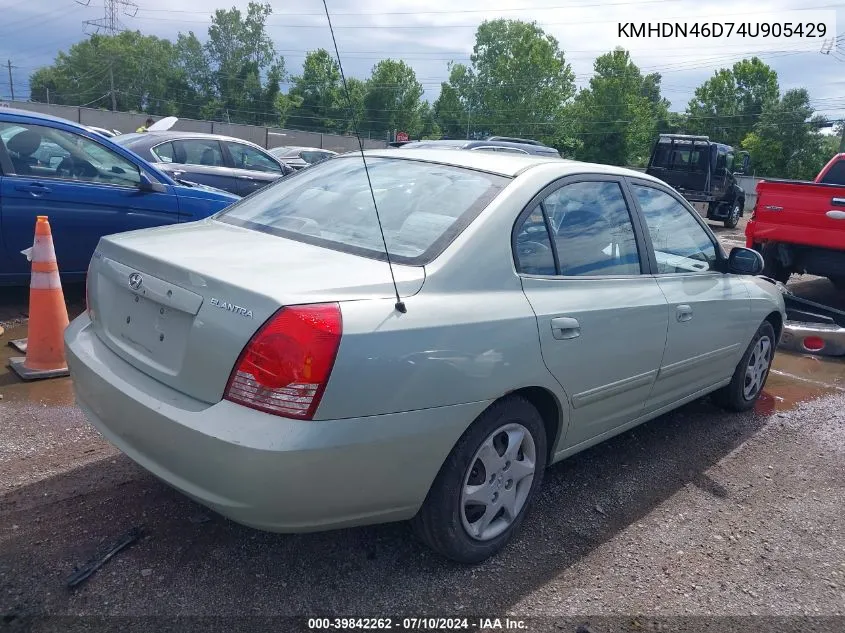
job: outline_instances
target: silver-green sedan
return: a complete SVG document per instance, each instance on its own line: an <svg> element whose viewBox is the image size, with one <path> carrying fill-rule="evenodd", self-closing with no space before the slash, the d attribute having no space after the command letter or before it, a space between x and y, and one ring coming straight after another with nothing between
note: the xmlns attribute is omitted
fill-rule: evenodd
<svg viewBox="0 0 845 633"><path fill-rule="evenodd" d="M445 556L470 564L500 551L521 524L548 465L708 393L728 410L750 409L762 391L785 318L780 290L759 275L763 261L758 253L737 247L727 256L705 223L678 193L653 177L613 167L519 155L433 150L383 151L360 154L345 154L288 177L202 222L119 234L101 239L88 274L88 309L66 331L68 360L80 406L103 435L144 468L199 502L240 523L272 531L297 532L409 519L424 542Z"/></svg>

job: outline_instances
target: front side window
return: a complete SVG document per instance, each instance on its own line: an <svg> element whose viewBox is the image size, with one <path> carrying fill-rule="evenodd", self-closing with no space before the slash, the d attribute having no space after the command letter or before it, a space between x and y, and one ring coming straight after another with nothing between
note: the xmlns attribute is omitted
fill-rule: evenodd
<svg viewBox="0 0 845 633"><path fill-rule="evenodd" d="M215 218L221 221L301 241L377 259L385 259L384 246L375 213L371 192L361 157L351 155L334 160L323 161L275 184L229 207ZM390 257L396 263L425 264L430 261L485 208L511 179L500 176L461 168L402 159L369 158L367 164Z"/></svg>
<svg viewBox="0 0 845 633"><path fill-rule="evenodd" d="M632 188L644 216L657 261L658 273L662 274L681 273L700 273L712 270L718 258L716 247L706 231L693 216L691 212L672 196L665 192L648 186L633 184Z"/></svg>
<svg viewBox="0 0 845 633"><path fill-rule="evenodd" d="M140 184L140 171L137 166L108 148L84 136L55 128L39 125L0 123L0 139L5 145L16 175L136 187Z"/></svg>
<svg viewBox="0 0 845 633"><path fill-rule="evenodd" d="M282 170L276 162L261 152L249 146L240 143L228 142L226 144L233 160L233 166L236 168L256 171L281 173Z"/></svg>

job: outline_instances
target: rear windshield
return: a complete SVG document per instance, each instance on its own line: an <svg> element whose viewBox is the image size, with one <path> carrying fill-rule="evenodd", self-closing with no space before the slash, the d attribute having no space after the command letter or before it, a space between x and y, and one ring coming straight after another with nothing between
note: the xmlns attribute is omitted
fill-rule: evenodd
<svg viewBox="0 0 845 633"><path fill-rule="evenodd" d="M673 143L669 140L661 140L657 145L652 159L651 166L661 168L682 170L707 171L708 167L708 157L709 145L702 143L693 144L689 141L677 140Z"/></svg>
<svg viewBox="0 0 845 633"><path fill-rule="evenodd" d="M385 259L384 247L363 162L360 156L348 156L323 162L289 176L227 208L215 217L221 221L322 246L378 259ZM397 263L423 265L434 259L493 199L511 181L506 177L457 167L411 160L387 158L367 158L367 164L390 257Z"/></svg>

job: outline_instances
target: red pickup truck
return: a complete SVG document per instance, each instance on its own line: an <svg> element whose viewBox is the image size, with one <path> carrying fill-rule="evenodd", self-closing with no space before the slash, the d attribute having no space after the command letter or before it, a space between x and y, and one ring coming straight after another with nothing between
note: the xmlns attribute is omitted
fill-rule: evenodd
<svg viewBox="0 0 845 633"><path fill-rule="evenodd" d="M763 255L765 264L762 274L785 284L792 273L805 273L828 278L839 290L845 290L845 152L833 157L812 182L781 180L763 180L757 186L757 199L745 232L747 247L756 249ZM845 312L797 296L782 286L789 321L785 324L781 347L799 352L841 357L845 356Z"/></svg>
<svg viewBox="0 0 845 633"><path fill-rule="evenodd" d="M845 154L841 153L833 157L812 182L771 179L761 181L757 186L757 200L745 232L747 247L757 249L763 256L766 264L763 274L785 283L792 273L805 273L828 278L840 289L845 290Z"/></svg>

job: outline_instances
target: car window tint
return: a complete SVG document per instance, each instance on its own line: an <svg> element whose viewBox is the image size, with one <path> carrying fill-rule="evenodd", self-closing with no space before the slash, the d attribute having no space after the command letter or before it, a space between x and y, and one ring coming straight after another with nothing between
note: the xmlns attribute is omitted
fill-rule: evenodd
<svg viewBox="0 0 845 633"><path fill-rule="evenodd" d="M232 142L227 142L227 147L233 159L233 166L236 168L257 171L281 173L282 170L276 162L261 152L249 146L243 144Z"/></svg>
<svg viewBox="0 0 845 633"><path fill-rule="evenodd" d="M515 245L517 266L518 272L531 275L556 275L556 269L552 247L542 208L538 206L522 223L517 232Z"/></svg>
<svg viewBox="0 0 845 633"><path fill-rule="evenodd" d="M174 163L174 150L172 142L165 142L151 149L151 152L158 161L165 163Z"/></svg>
<svg viewBox="0 0 845 633"><path fill-rule="evenodd" d="M47 126L24 124L13 125L16 129L9 132L10 123L0 123L0 135L17 175L59 179L134 187L140 183L140 172L137 166L108 148L84 136Z"/></svg>
<svg viewBox="0 0 845 633"><path fill-rule="evenodd" d="M615 182L590 181L565 185L550 195L543 201L552 229L560 267L560 274L567 276L600 275L636 275L641 273L639 255L630 215L620 185Z"/></svg>
<svg viewBox="0 0 845 633"><path fill-rule="evenodd" d="M225 162L222 154L222 150L218 141L213 139L185 139L185 140L173 140L173 162L180 164L198 165L207 166L225 166Z"/></svg>
<svg viewBox="0 0 845 633"><path fill-rule="evenodd" d="M845 160L840 160L832 165L830 169L824 175L820 182L827 184L832 184L845 185Z"/></svg>
<svg viewBox="0 0 845 633"><path fill-rule="evenodd" d="M370 158L367 162L372 191L360 156L351 156L321 162L250 196L226 209L217 219L234 224L373 258L384 259L384 245L372 202L375 195L385 239L391 259L399 263L423 264L435 257L510 181L504 177L468 169L404 159Z"/></svg>
<svg viewBox="0 0 845 633"><path fill-rule="evenodd" d="M308 163L313 164L325 159L328 155L324 152L312 151L301 151L300 157Z"/></svg>
<svg viewBox="0 0 845 633"><path fill-rule="evenodd" d="M717 259L717 251L714 243L689 210L671 195L652 187L637 185L632 185L633 191L642 210L657 259L658 273L664 274L673 273L706 272L712 269Z"/></svg>

